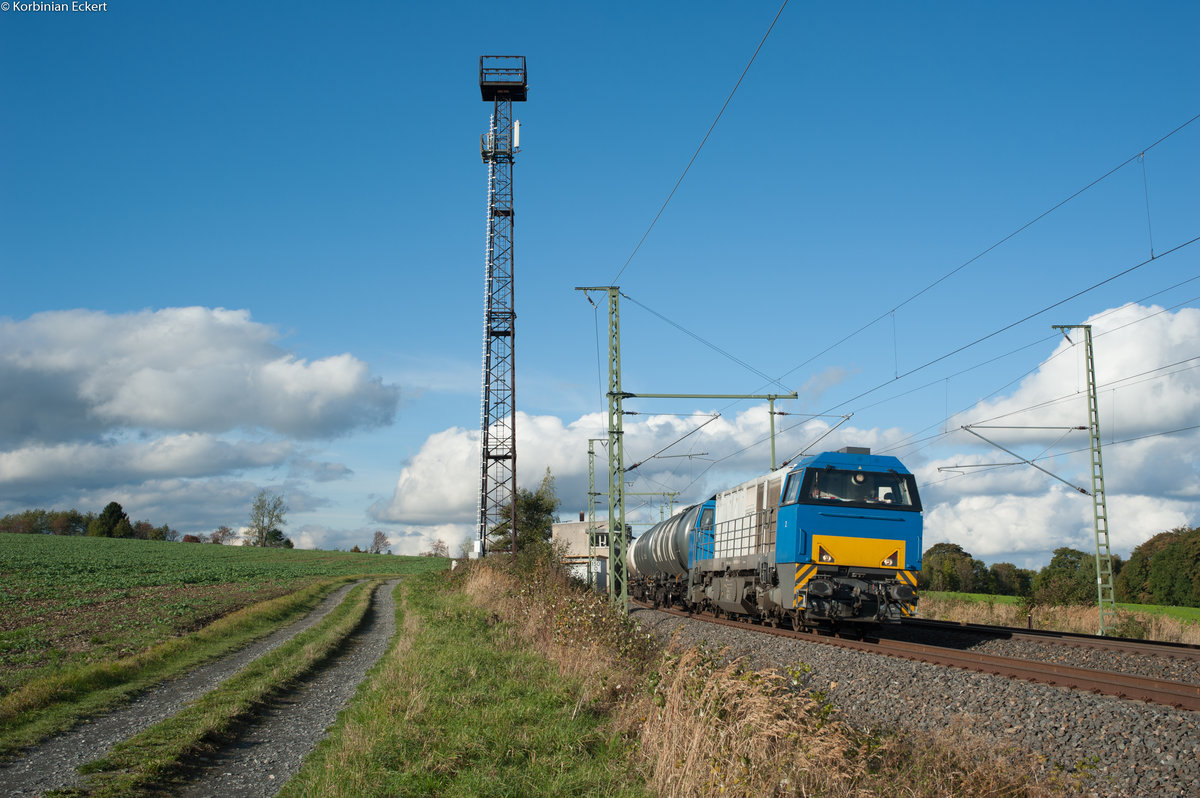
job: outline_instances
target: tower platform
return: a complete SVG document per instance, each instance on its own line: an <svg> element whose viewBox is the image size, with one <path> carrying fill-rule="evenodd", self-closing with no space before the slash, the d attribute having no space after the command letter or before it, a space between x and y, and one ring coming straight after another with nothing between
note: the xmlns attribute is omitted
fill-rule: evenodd
<svg viewBox="0 0 1200 798"><path fill-rule="evenodd" d="M527 97L527 79L525 57L521 56L480 56L480 73L479 82L482 100L491 102L497 99L506 99L512 101L525 101Z"/></svg>

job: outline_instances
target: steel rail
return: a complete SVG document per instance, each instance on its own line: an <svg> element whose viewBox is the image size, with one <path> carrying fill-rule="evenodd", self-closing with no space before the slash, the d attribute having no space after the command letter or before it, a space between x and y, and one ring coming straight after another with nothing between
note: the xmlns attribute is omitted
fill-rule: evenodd
<svg viewBox="0 0 1200 798"><path fill-rule="evenodd" d="M657 611L703 622L729 626L743 630L808 641L946 667L950 667L1127 699L1159 704L1192 711L1200 711L1200 685L1106 671L972 652L965 652L934 645L921 644L884 638L850 639L827 633L803 632L671 609L658 608ZM647 609L655 609L650 605L636 602Z"/></svg>
<svg viewBox="0 0 1200 798"><path fill-rule="evenodd" d="M966 652L929 645L884 639L875 644L868 644L867 648L889 655L907 659L1058 686L1128 699L1157 703L1193 711L1200 710L1200 685L1102 670L1089 669L974 652Z"/></svg>
<svg viewBox="0 0 1200 798"><path fill-rule="evenodd" d="M1200 661L1200 645L1162 641L1152 641L1123 638L1104 637L1080 633L998 626L918 618L904 620L901 627L909 626L950 631L959 631L997 638L1022 638L1073 647L1158 656L1164 656L1182 660Z"/></svg>

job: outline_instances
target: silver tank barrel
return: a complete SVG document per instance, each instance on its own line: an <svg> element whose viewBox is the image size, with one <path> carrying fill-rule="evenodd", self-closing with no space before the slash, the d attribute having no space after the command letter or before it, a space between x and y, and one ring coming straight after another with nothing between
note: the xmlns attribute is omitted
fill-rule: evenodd
<svg viewBox="0 0 1200 798"><path fill-rule="evenodd" d="M694 505L653 526L633 542L628 553L630 571L637 576L650 576L656 573L664 573L672 577L686 573L689 548L689 532L694 526L700 505Z"/></svg>
<svg viewBox="0 0 1200 798"><path fill-rule="evenodd" d="M626 552L627 568L631 577L644 576L637 567L639 543L646 537L646 533L636 538L632 539Z"/></svg>

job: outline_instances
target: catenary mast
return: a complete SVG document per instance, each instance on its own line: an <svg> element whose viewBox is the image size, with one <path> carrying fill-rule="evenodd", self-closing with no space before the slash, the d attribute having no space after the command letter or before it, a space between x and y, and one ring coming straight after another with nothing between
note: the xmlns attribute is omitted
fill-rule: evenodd
<svg viewBox="0 0 1200 798"><path fill-rule="evenodd" d="M526 100L527 88L525 56L481 56L479 79L482 100L494 103L489 132L481 136L480 153L488 169L488 196L484 324L479 525L478 553L487 554L500 539L505 543L494 550L515 552L516 544L515 346L513 162L519 147L519 123L512 119L512 102Z"/></svg>

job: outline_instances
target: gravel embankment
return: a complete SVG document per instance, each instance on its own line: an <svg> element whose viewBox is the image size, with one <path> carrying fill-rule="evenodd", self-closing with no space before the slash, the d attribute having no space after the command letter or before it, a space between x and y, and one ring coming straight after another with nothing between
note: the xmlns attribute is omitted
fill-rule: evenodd
<svg viewBox="0 0 1200 798"><path fill-rule="evenodd" d="M369 668L383 655L395 630L395 608L393 592L398 579L382 584L376 591L368 614L359 630L347 640L343 649L330 664L300 686L268 705L232 744L200 763L204 767L189 778L190 785L179 794L186 798L252 798L275 795L289 779L299 771L303 759L321 740L340 712L349 702Z"/></svg>
<svg viewBox="0 0 1200 798"><path fill-rule="evenodd" d="M799 640L795 641L635 608L632 617L664 639L678 633L681 645L690 646L704 641L713 648L728 647L730 656L746 656L755 667L784 667L802 662L811 667L808 687L826 690L846 721L859 728L912 728L929 731L959 728L1002 746L1023 749L1045 757L1046 768L1094 763L1091 796L1200 796L1200 714L903 660ZM1011 656L1035 656L1035 651L1067 661L1080 658L1108 670L1128 669L1128 656L1055 647L1016 640L992 640L978 648ZM1177 679L1196 681L1195 666L1173 667Z"/></svg>
<svg viewBox="0 0 1200 798"><path fill-rule="evenodd" d="M185 705L211 690L253 660L276 648L297 634L315 625L342 601L353 585L346 585L327 596L317 608L307 616L239 650L232 655L196 669L181 677L166 681L142 694L124 708L90 720L29 750L20 758L0 769L0 794L7 796L30 796L79 784L76 767L105 755L114 745L175 714Z"/></svg>

